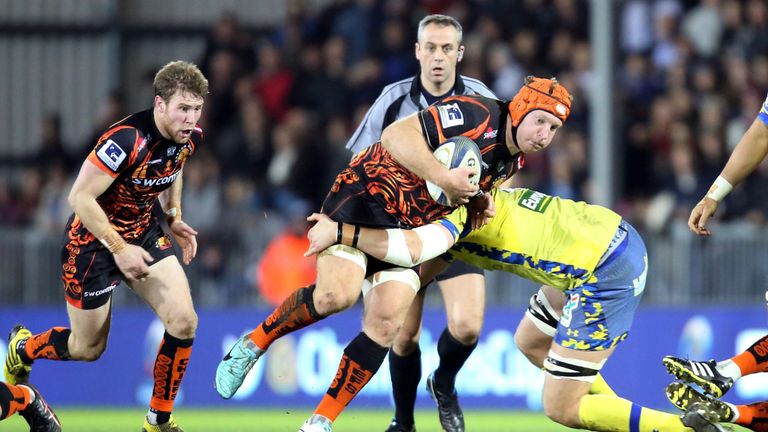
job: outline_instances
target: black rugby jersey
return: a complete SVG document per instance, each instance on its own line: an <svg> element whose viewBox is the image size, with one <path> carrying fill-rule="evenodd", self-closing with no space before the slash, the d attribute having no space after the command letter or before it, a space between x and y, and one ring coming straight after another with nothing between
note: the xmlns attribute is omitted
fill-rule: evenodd
<svg viewBox="0 0 768 432"><path fill-rule="evenodd" d="M153 110L149 109L132 115L111 126L99 139L95 147L89 155L88 160L115 179L114 183L96 200L107 215L113 228L126 240L132 240L141 235L150 222L152 208L161 192L168 188L175 181L183 167L186 158L193 153L198 145L202 144L203 134L202 129L196 125L187 143L179 144L162 136L156 126L153 117Z"/></svg>

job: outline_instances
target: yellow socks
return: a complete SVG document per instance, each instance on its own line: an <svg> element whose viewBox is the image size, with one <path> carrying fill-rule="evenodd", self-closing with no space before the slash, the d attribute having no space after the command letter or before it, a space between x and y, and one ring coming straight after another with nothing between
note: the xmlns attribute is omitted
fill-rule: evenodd
<svg viewBox="0 0 768 432"><path fill-rule="evenodd" d="M637 405L628 400L613 395L595 394L589 394L582 397L579 409L579 417L583 427L594 431L613 432L652 432L656 430L666 432L675 432L692 431L684 426L677 415L654 410Z"/></svg>

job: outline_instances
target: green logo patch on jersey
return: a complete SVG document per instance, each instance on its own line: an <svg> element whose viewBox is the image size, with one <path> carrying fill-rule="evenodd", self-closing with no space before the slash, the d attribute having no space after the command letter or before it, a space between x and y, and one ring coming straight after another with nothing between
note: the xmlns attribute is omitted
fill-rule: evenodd
<svg viewBox="0 0 768 432"><path fill-rule="evenodd" d="M518 204L520 206L536 212L543 213L551 202L552 201L552 197L543 193L531 190L527 190L519 199Z"/></svg>

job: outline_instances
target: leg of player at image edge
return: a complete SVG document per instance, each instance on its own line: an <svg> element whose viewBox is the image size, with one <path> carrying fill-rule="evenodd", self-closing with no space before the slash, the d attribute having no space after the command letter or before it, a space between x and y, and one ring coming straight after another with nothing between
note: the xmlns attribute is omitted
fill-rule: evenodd
<svg viewBox="0 0 768 432"><path fill-rule="evenodd" d="M30 427L30 432L59 432L62 430L60 422L53 411L43 398L36 388L28 384L13 385L0 382L0 421L6 420L17 413L23 417Z"/></svg>

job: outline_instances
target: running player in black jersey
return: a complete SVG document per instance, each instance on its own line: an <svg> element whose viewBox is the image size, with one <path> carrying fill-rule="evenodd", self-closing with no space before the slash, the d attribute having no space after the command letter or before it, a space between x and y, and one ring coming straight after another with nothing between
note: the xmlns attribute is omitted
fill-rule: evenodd
<svg viewBox="0 0 768 432"><path fill-rule="evenodd" d="M464 136L474 140L480 149L484 165L478 182L480 190L487 191L516 171L522 162L524 152L535 152L547 147L570 113L570 95L556 80L530 77L512 101L501 101L480 96L453 96L442 100L422 111L392 124L382 133L382 141L358 153L338 176L323 205L323 212L343 222L382 228L418 226L449 213L452 207L438 205L427 192L425 181L430 181L445 191L453 203L467 203L479 187L470 181L472 168L447 169L430 153L450 137ZM313 415L305 424L303 431L330 430L331 424L380 367L420 286L419 278L413 269L401 268L375 259L350 246L335 245L319 255L317 283L296 291L253 331L238 340L216 369L216 388L222 397L231 399L255 362L276 339L354 305L362 290L365 307L362 332L345 348L336 377ZM479 198L482 204L490 205L489 196ZM485 211L475 210L474 215L489 216ZM343 236L353 238L354 232L343 232Z"/></svg>
<svg viewBox="0 0 768 432"><path fill-rule="evenodd" d="M202 144L203 134L198 124L209 83L195 65L181 61L168 63L154 77L154 102L152 108L132 115L111 126L100 138L84 163L69 195L69 201L74 210L65 231L66 241L62 250L62 277L70 327L55 327L35 335L23 325L17 325L11 332L4 372L8 384L26 380L35 359L95 361L105 352L111 317L111 293L122 280L151 307L166 327L155 362L153 393L143 427L146 432L181 431L171 415L174 401L189 360L197 321L185 273L174 253L173 242L181 248L184 263L188 264L197 253L196 232L181 219L182 170L186 159ZM159 199L168 221L171 233L166 233L152 209Z"/></svg>

